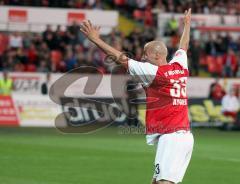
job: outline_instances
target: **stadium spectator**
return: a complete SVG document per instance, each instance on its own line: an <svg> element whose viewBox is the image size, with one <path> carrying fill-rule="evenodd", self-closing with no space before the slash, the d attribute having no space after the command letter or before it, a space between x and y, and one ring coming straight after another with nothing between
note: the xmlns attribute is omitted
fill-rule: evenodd
<svg viewBox="0 0 240 184"><path fill-rule="evenodd" d="M44 41L47 41L49 36L49 35L53 35L53 31L52 30L51 25L47 25L46 28L47 29L43 32L42 37Z"/></svg>
<svg viewBox="0 0 240 184"><path fill-rule="evenodd" d="M174 16L173 14L171 18L169 21L168 21L165 28L166 28L165 35L168 36L172 36L176 34L178 30L179 24L178 26L178 22Z"/></svg>
<svg viewBox="0 0 240 184"><path fill-rule="evenodd" d="M54 34L51 30L46 30L43 34L43 41L47 43L49 49L52 50L57 49L59 45L58 44L57 40L55 39Z"/></svg>
<svg viewBox="0 0 240 184"><path fill-rule="evenodd" d="M219 82L219 78L216 78L214 84L213 82L210 86L209 93L209 98L213 99L214 100L221 100L225 94L225 91Z"/></svg>
<svg viewBox="0 0 240 184"><path fill-rule="evenodd" d="M36 48L34 44L31 44L29 49L28 50L28 54L27 52L28 56L28 62L33 64L37 62L37 53L38 55Z"/></svg>
<svg viewBox="0 0 240 184"><path fill-rule="evenodd" d="M235 91L234 89L230 89L229 93L224 96L222 100L222 111L225 116L232 117L234 120L235 122L236 118L239 108L239 102L237 97L236 96Z"/></svg>
<svg viewBox="0 0 240 184"><path fill-rule="evenodd" d="M37 72L40 72L45 73L50 72L48 64L46 60L41 60L38 69L37 67Z"/></svg>
<svg viewBox="0 0 240 184"><path fill-rule="evenodd" d="M87 4L86 8L91 9L103 9L103 8L102 4L100 0L87 0L86 4Z"/></svg>
<svg viewBox="0 0 240 184"><path fill-rule="evenodd" d="M67 51L66 57L64 61L65 61L67 71L69 71L77 67L77 60L72 51L71 49L70 51L70 47Z"/></svg>
<svg viewBox="0 0 240 184"><path fill-rule="evenodd" d="M13 88L13 82L11 78L9 77L8 72L4 71L3 74L2 80L1 78L0 81L0 95L2 95L6 96L11 95Z"/></svg>
<svg viewBox="0 0 240 184"><path fill-rule="evenodd" d="M40 46L39 44L38 51L38 58L40 61L43 60L49 61L50 57L50 50L47 45L47 43L43 42L42 42Z"/></svg>
<svg viewBox="0 0 240 184"><path fill-rule="evenodd" d="M190 62L191 70L192 71L190 71L193 76L193 72L194 70L194 75L198 76L199 74L199 66L200 58L201 48L200 44L198 40L193 40L191 43L189 50L190 54L190 58L191 64Z"/></svg>
<svg viewBox="0 0 240 184"><path fill-rule="evenodd" d="M80 41L80 34L81 34L79 30L80 30L80 27L77 22L74 21L72 25L68 26L68 28L67 28L69 35L68 33L69 38L70 36L71 44L75 45L79 43Z"/></svg>
<svg viewBox="0 0 240 184"><path fill-rule="evenodd" d="M238 69L236 75L237 78L240 78L240 65L238 65Z"/></svg>
<svg viewBox="0 0 240 184"><path fill-rule="evenodd" d="M206 42L205 49L205 53L208 55L216 56L217 54L217 44L215 39L210 33L208 41Z"/></svg>
<svg viewBox="0 0 240 184"><path fill-rule="evenodd" d="M149 6L148 5L144 12L144 17L143 18L145 27L146 26L154 26L154 19L152 11L152 8Z"/></svg>
<svg viewBox="0 0 240 184"><path fill-rule="evenodd" d="M226 77L231 77L235 76L235 75L237 68L237 59L235 54L233 50L229 48L226 54L224 54L223 58L223 62L224 68L223 75Z"/></svg>
<svg viewBox="0 0 240 184"><path fill-rule="evenodd" d="M41 86L41 94L44 95L48 95L49 94L49 90L51 85L50 86L51 75L52 74L48 73L46 75L46 80Z"/></svg>
<svg viewBox="0 0 240 184"><path fill-rule="evenodd" d="M14 49L21 48L23 45L23 39L21 35L19 34L21 33L16 32L12 34L11 34L9 38L9 46Z"/></svg>

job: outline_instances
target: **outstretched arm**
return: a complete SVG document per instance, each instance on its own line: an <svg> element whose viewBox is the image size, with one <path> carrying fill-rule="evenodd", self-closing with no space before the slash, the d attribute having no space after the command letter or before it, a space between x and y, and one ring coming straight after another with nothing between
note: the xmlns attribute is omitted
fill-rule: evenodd
<svg viewBox="0 0 240 184"><path fill-rule="evenodd" d="M95 44L101 49L108 55L114 56L116 59L115 61L120 64L121 64L126 67L127 67L128 58L120 51L119 51L106 43L100 38L99 33L100 27L94 26L93 26L89 20L88 21L84 21L81 27L81 31L89 40Z"/></svg>
<svg viewBox="0 0 240 184"><path fill-rule="evenodd" d="M187 12L187 10L185 11L184 20L184 27L182 35L179 46L179 48L183 49L187 51L188 47L189 47L190 33L191 17L191 7Z"/></svg>

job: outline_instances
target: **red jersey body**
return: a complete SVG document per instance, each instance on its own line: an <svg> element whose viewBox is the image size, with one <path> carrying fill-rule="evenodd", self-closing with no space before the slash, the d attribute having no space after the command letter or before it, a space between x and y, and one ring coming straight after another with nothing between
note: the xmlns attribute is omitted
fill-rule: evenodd
<svg viewBox="0 0 240 184"><path fill-rule="evenodd" d="M187 78L189 75L187 64L187 56L185 50L179 49L175 54L172 60L166 65L160 66L156 66L149 63L143 63L132 60L130 60L128 65L129 69L131 75L137 75L141 80L143 84L146 94L146 129L148 135L155 134L165 134L175 132L181 130L190 130L190 125L188 115L188 103L186 85L187 87Z"/></svg>
<svg viewBox="0 0 240 184"><path fill-rule="evenodd" d="M158 133L162 134L171 133L180 130L189 130L188 105L186 86L187 80L188 74L189 76L188 70L183 68L180 64L176 63L170 64L158 67L158 69L155 78L152 83L149 87L145 88L146 94L146 124L147 134L151 134Z"/></svg>

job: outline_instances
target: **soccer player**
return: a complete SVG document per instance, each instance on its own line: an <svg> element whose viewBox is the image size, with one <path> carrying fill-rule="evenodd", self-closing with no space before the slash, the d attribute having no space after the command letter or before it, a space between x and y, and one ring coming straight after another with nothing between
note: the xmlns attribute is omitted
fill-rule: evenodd
<svg viewBox="0 0 240 184"><path fill-rule="evenodd" d="M170 62L167 62L166 58L168 53L166 46L162 41L151 41L144 46L143 59L147 62L139 62L126 57L123 53L110 46L100 39L99 34L99 28L92 25L90 21L84 21L82 25L81 30L87 37L91 41L104 51L106 54L115 56L117 58L116 62L121 64L127 68L131 75L136 76L141 79L143 85L146 93L146 122L147 144L157 144L155 163L155 169L152 184L169 184L181 182L190 161L193 148L193 136L190 130L188 115L188 105L186 89L187 78L189 74L188 69L186 52L189 47L191 15L191 8L187 11L185 11L184 19L184 30L180 41L179 48Z"/></svg>

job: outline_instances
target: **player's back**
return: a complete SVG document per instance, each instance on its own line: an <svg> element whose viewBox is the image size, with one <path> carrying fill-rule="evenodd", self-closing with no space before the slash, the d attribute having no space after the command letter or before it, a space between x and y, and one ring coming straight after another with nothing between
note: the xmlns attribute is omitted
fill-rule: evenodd
<svg viewBox="0 0 240 184"><path fill-rule="evenodd" d="M158 133L162 134L174 132L178 130L189 130L188 108L186 88L188 73L186 52L180 48L176 53L173 59L167 65L159 66L152 65L148 63L142 64L139 64L144 66L136 66L140 63L133 63L135 62L130 63L130 72L136 75L140 76L145 86L144 88L146 92L146 121L147 133L150 134Z"/></svg>
<svg viewBox="0 0 240 184"><path fill-rule="evenodd" d="M189 130L188 109L188 104L187 99L186 86L188 74L188 70L183 68L182 66L177 63L172 63L164 66L160 66L156 74L156 76L151 85L145 88L146 94L147 110L146 114L147 132L150 133L169 133L184 129L185 130Z"/></svg>

